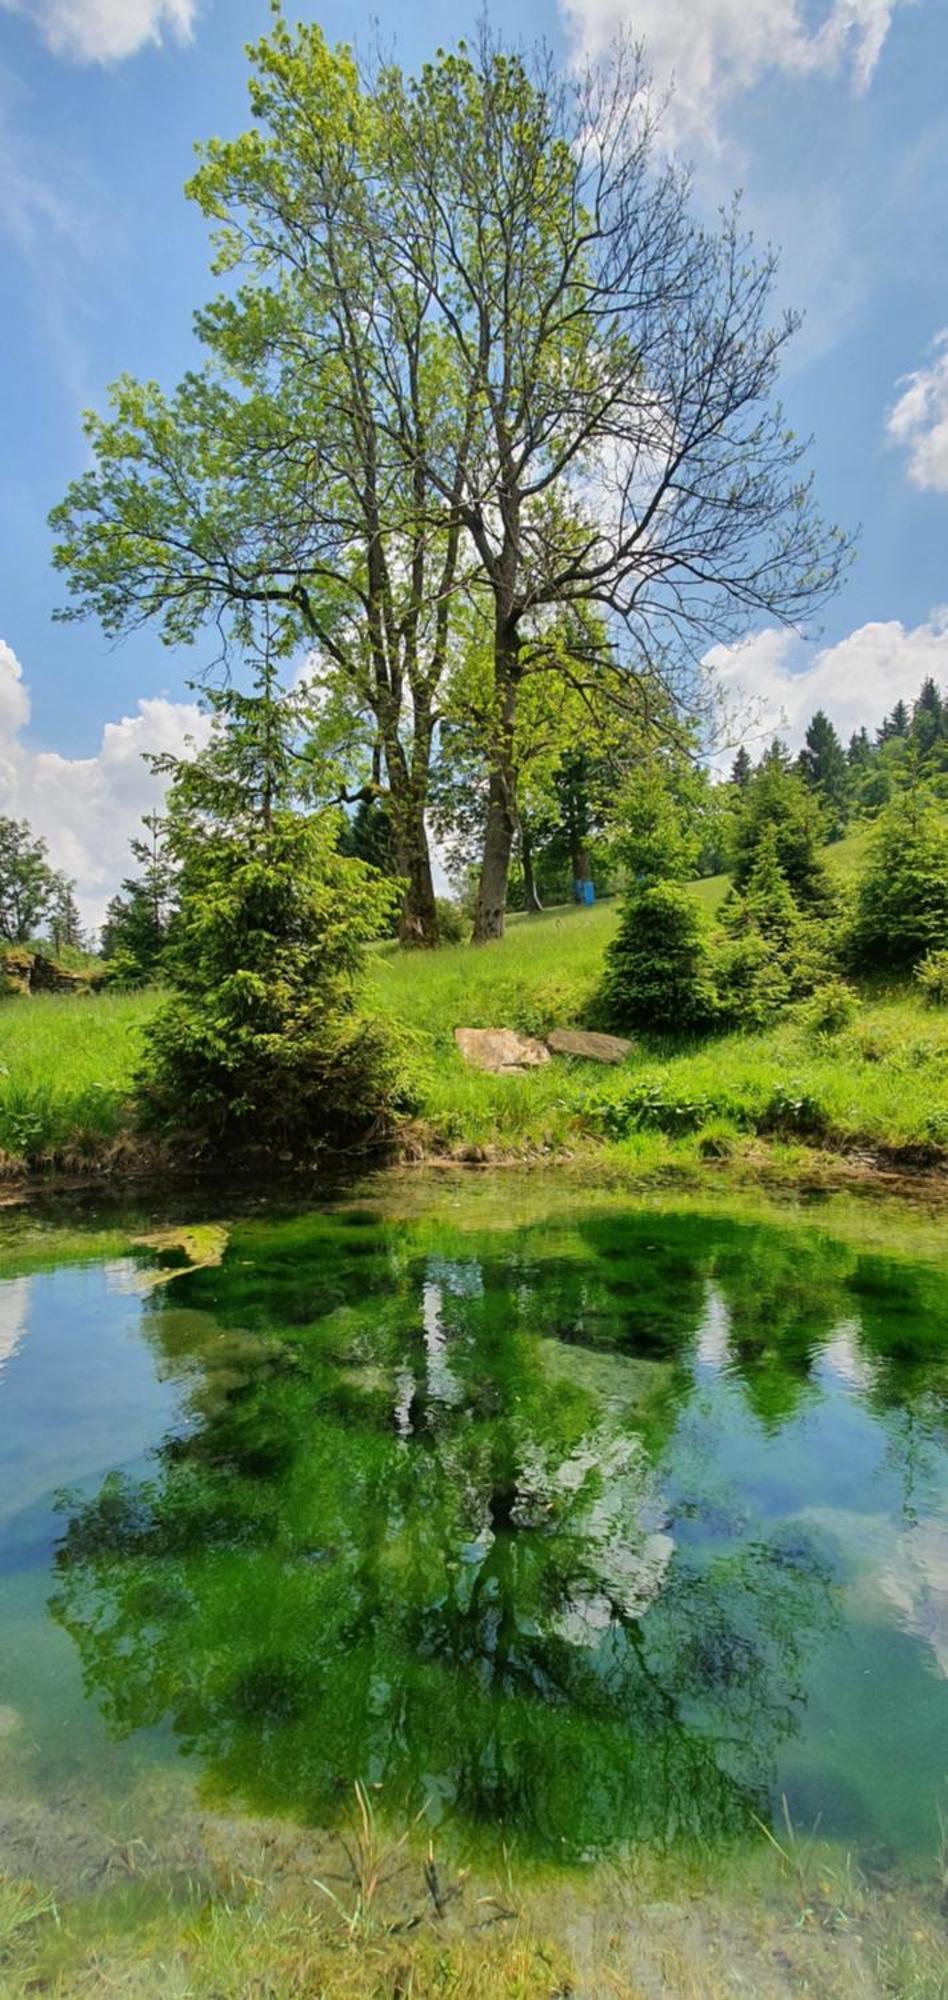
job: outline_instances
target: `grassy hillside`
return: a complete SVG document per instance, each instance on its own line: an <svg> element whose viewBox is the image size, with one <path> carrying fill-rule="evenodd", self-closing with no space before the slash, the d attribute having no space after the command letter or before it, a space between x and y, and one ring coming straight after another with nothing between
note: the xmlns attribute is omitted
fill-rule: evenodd
<svg viewBox="0 0 948 2000"><path fill-rule="evenodd" d="M564 908L517 924L503 941L474 951L461 945L424 959L392 951L373 965L373 996L381 1012L402 1025L408 1044L421 1118L436 1145L459 1151L562 1151L605 1140L633 1159L716 1157L773 1144L882 1149L921 1159L948 1154L948 1013L925 1009L909 986L866 992L853 1028L835 1037L810 1035L791 1018L765 1033L731 1033L686 1046L669 1039L641 1040L626 1063L616 1069L560 1060L522 1075L487 1076L464 1065L452 1041L454 1026L512 1026L534 1034L581 1019L599 976L604 948L617 923L611 906L589 911ZM703 899L719 898L725 885L721 880L697 885Z"/></svg>
<svg viewBox="0 0 948 2000"><path fill-rule="evenodd" d="M854 1026L836 1037L813 1036L791 1017L764 1034L736 1033L689 1045L660 1040L642 1041L625 1064L614 1070L559 1059L531 1073L491 1078L464 1065L452 1040L455 1026L513 1026L534 1034L582 1020L600 975L605 948L617 925L616 906L610 902L587 910L567 906L533 917L514 917L503 941L475 950L465 944L422 956L385 945L370 956L369 1002L401 1032L414 1110L412 1128L419 1146L466 1156L559 1154L609 1146L615 1156L646 1165L760 1153L762 1145L791 1159L802 1148L887 1150L908 1161L948 1159L948 1012L926 1009L910 986L866 990ZM0 1004L0 1152L14 1163L81 1165L105 1153L130 1126L132 1081L146 1024L158 1003L155 992L90 997L44 996ZM851 882L864 863L867 829L829 848L826 859L840 882ZM711 914L728 888L724 876L695 883L694 894Z"/></svg>

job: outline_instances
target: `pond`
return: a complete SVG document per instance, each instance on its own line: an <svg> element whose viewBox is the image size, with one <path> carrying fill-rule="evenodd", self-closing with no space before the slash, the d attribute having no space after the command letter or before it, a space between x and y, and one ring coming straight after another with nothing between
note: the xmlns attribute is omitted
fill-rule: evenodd
<svg viewBox="0 0 948 2000"><path fill-rule="evenodd" d="M10 1866L16 1803L65 1816L80 1797L120 1834L135 1796L332 1827L360 1779L406 1819L420 1810L462 1851L573 1865L621 1854L640 1841L661 1852L760 1839L759 1825L812 1829L886 1868L925 1866L937 1848L948 1752L948 1298L941 1226L868 1205L731 1206L516 1182L490 1188L457 1179L431 1193L380 1190L312 1212L259 1212L195 1234L181 1251L95 1234L8 1224L0 1299L0 1795L0 1870Z"/></svg>

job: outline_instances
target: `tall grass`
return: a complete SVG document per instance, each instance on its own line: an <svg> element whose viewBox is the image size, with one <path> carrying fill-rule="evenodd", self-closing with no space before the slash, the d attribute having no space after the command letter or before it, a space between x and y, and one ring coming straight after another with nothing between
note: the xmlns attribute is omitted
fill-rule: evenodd
<svg viewBox="0 0 948 2000"><path fill-rule="evenodd" d="M117 1137L128 1124L132 1078L141 1047L142 1032L158 1001L156 992L124 994L46 995L0 1002L0 1150L12 1160L34 1164L65 1150L78 1157Z"/></svg>

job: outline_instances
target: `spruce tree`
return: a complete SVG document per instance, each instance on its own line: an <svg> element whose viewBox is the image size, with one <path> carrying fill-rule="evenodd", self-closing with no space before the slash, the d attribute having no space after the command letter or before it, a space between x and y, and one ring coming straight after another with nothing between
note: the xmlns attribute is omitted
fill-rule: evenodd
<svg viewBox="0 0 948 2000"><path fill-rule="evenodd" d="M800 776L790 767L782 750L768 752L745 791L734 831L734 884L739 891L745 891L753 875L761 845L773 831L777 859L799 909L810 914L830 914L834 901L832 889L820 852L825 826L819 803Z"/></svg>
<svg viewBox="0 0 948 2000"><path fill-rule="evenodd" d="M946 721L945 705L934 679L928 676L923 683L913 708L912 721L912 738L919 756L923 760L928 757L944 734Z"/></svg>
<svg viewBox="0 0 948 2000"><path fill-rule="evenodd" d="M125 987L140 987L156 981L160 975L161 960L175 906L177 869L168 848L166 823L155 813L142 817L142 834L131 840L131 852L141 869L140 875L125 877L118 894L109 903L101 937L101 953L106 962L109 983Z"/></svg>
<svg viewBox="0 0 948 2000"><path fill-rule="evenodd" d="M634 784L626 800L620 847L629 882L622 904L619 930L607 950L605 974L596 1007L597 1016L613 1028L672 1034L705 1028L715 1016L717 1006L708 941L703 916L692 894L682 884L693 868L695 843L685 828L660 772L653 768Z"/></svg>
<svg viewBox="0 0 948 2000"><path fill-rule="evenodd" d="M780 859L778 825L772 822L763 827L744 892L732 889L721 910L721 924L731 944L724 952L720 973L723 1010L742 1026L761 1027L790 1003L807 995L830 965L829 939L825 923L806 917L797 903Z"/></svg>
<svg viewBox="0 0 948 2000"><path fill-rule="evenodd" d="M948 832L942 813L922 786L898 795L879 820L868 862L858 888L856 913L852 934L852 952L856 963L866 969L909 970L929 954L948 946Z"/></svg>
<svg viewBox="0 0 948 2000"><path fill-rule="evenodd" d="M893 738L905 739L908 735L910 723L909 713L905 702L900 697L889 716L884 720L878 733L879 741L886 742Z"/></svg>
<svg viewBox="0 0 948 2000"><path fill-rule="evenodd" d="M798 767L805 783L817 797L825 812L828 834L839 836L845 827L849 793L849 776L846 757L834 726L823 710L818 710L807 727L804 747L799 754Z"/></svg>
<svg viewBox="0 0 948 2000"><path fill-rule="evenodd" d="M216 725L207 749L191 761L164 760L173 780L168 797L168 843L179 871L177 909L161 964L171 994L147 1032L145 1061L139 1080L146 1114L158 1128L219 1159L264 1156L291 1164L383 1134L391 1121L396 1079L387 1037L358 1005L366 944L382 931L398 891L364 863L339 854L339 813L305 810L306 759L294 697L283 695L265 658L247 695L230 689L214 698Z"/></svg>

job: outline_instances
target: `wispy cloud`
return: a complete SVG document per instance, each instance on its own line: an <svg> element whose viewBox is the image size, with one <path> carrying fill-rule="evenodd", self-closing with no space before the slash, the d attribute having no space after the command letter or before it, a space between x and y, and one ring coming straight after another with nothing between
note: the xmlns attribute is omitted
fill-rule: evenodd
<svg viewBox="0 0 948 2000"><path fill-rule="evenodd" d="M47 346L68 401L78 410L88 398L85 353L80 331L86 312L86 276L109 236L109 227L101 198L74 161L65 162L32 134L27 95L9 73L0 67L0 248L19 265L21 275L8 310L35 314L40 335Z"/></svg>
<svg viewBox="0 0 948 2000"><path fill-rule="evenodd" d="M181 42L192 38L197 11L197 0L0 0L1 5L34 21L51 52L82 62L106 62L124 59L139 52L145 45L161 43L167 33Z"/></svg>
<svg viewBox="0 0 948 2000"><path fill-rule="evenodd" d="M898 385L901 392L888 414L885 427L889 441L906 452L909 480L919 488L948 493L948 329L943 329L932 344L931 358L928 365L904 377Z"/></svg>
<svg viewBox="0 0 948 2000"><path fill-rule="evenodd" d="M631 16L636 34L643 36L658 87L675 86L665 128L676 142L698 142L714 151L724 140L723 116L729 104L773 72L800 78L817 74L847 73L856 91L864 90L870 82L897 7L911 0L833 0L818 26L811 25L808 9L798 0L638 0ZM614 36L631 19L627 0L561 0L562 9L578 46L594 58L602 54Z"/></svg>

